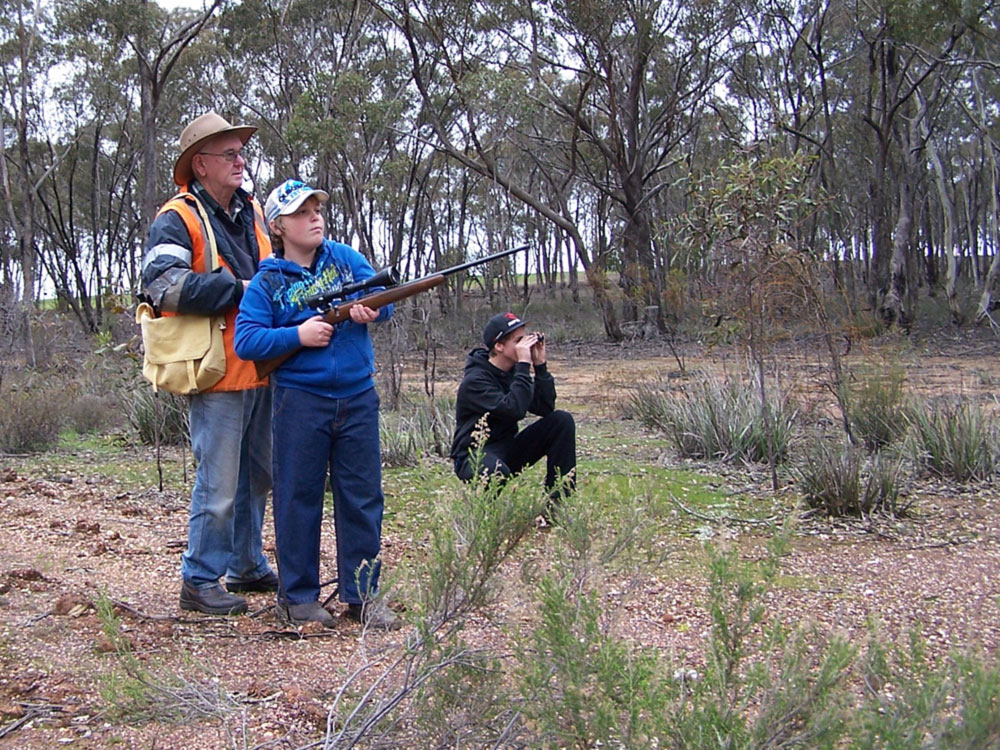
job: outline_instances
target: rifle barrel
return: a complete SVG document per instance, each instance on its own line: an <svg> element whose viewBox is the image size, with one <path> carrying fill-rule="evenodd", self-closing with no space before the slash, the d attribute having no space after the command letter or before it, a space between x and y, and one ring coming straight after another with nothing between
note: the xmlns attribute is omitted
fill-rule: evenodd
<svg viewBox="0 0 1000 750"><path fill-rule="evenodd" d="M486 257L460 264L444 270L438 271L430 275L440 275L445 276L497 259L508 256L527 249L529 245L523 245L500 252Z"/></svg>
<svg viewBox="0 0 1000 750"><path fill-rule="evenodd" d="M375 309L428 290L443 283L447 276L463 270L525 250L529 245L524 245L433 273L398 286L388 286L384 290L353 300L348 300L327 311L323 316L326 322L333 324L349 319L351 307L358 304L369 306ZM259 378L266 377L300 349L296 349L281 356L265 360L256 360L254 364ZM393 277L398 282L398 276Z"/></svg>

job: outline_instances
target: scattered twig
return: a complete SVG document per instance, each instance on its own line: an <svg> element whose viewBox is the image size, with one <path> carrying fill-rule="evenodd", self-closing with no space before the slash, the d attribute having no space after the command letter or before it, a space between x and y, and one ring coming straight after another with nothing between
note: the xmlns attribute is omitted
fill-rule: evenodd
<svg viewBox="0 0 1000 750"><path fill-rule="evenodd" d="M673 493L669 493L670 500L681 510L686 513L702 520L709 521L714 523L725 522L740 524L759 525L765 526L774 524L778 520L774 516L764 519L744 518L740 518L723 514L719 514L711 515L700 513L682 504Z"/></svg>
<svg viewBox="0 0 1000 750"><path fill-rule="evenodd" d="M26 709L25 715L15 719L6 725L0 728L0 739L16 731L25 724L35 719L42 718L55 714L61 713L65 710L63 706L56 704L38 704L20 703L20 705Z"/></svg>
<svg viewBox="0 0 1000 750"><path fill-rule="evenodd" d="M973 539L969 538L964 539L947 540L936 542L930 542L923 544L908 546L903 549L910 551L928 549L947 548L945 547L963 545L972 543Z"/></svg>
<svg viewBox="0 0 1000 750"><path fill-rule="evenodd" d="M181 616L169 615L150 615L143 612L120 600L111 599L111 602L115 607L125 611L137 618L146 621L164 621L190 623L195 623L200 621ZM212 621L217 622L218 620Z"/></svg>

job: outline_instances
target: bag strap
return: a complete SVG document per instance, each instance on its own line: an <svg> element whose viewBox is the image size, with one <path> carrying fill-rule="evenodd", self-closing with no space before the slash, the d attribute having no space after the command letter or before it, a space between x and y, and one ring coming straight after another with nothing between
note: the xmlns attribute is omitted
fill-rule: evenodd
<svg viewBox="0 0 1000 750"><path fill-rule="evenodd" d="M214 232L212 230L209 218L202 202L196 196L189 192L183 191L174 196L171 201L178 199L190 199L194 204L197 210L202 226L203 236L207 238L206 252L207 256L206 271L209 272L214 271L219 265L217 245Z"/></svg>

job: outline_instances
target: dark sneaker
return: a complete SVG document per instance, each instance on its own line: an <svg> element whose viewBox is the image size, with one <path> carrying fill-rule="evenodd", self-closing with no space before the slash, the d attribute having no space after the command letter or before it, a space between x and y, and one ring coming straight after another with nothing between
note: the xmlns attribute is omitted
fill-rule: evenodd
<svg viewBox="0 0 1000 750"><path fill-rule="evenodd" d="M272 571L270 571L260 578L249 582L226 582L226 588L230 593L265 592L274 592L278 590L278 576Z"/></svg>
<svg viewBox="0 0 1000 750"><path fill-rule="evenodd" d="M370 628L388 630L397 630L403 625L401 618L393 612L380 600L374 600L364 604L350 603L345 614L348 618L361 623Z"/></svg>
<svg viewBox="0 0 1000 750"><path fill-rule="evenodd" d="M183 582L179 600L181 609L213 615L234 615L247 613L247 604L244 598L228 593L218 584L206 588L200 589L185 581Z"/></svg>
<svg viewBox="0 0 1000 750"><path fill-rule="evenodd" d="M332 615L316 601L299 604L285 604L280 602L276 604L275 611L277 618L286 623L296 626L316 622L328 628L335 628L335 621Z"/></svg>

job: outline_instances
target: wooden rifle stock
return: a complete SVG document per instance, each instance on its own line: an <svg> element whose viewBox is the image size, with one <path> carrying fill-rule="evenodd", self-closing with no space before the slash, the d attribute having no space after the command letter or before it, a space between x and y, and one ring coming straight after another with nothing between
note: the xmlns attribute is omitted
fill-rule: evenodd
<svg viewBox="0 0 1000 750"><path fill-rule="evenodd" d="M357 299L349 300L330 308L323 316L324 321L333 325L350 319L350 309L356 305L363 305L376 310L384 306L429 290L443 283L447 276L459 271L527 249L527 244L491 256L459 265L412 281L363 296ZM258 360L254 362L258 378L265 378L298 351L300 347L283 355L266 360Z"/></svg>

